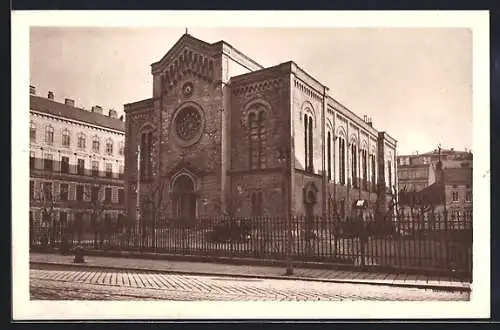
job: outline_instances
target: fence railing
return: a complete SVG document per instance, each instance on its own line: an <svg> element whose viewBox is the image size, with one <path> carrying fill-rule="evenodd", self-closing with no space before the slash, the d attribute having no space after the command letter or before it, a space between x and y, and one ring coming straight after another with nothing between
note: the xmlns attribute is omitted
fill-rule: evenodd
<svg viewBox="0 0 500 330"><path fill-rule="evenodd" d="M344 263L366 267L376 266L394 268L404 270L436 270L472 274L472 212L465 212L451 217L446 212L429 216L408 215L376 221L371 218L356 218L339 221L332 218L312 217L293 217L289 228L285 217L219 218L175 219L163 219L154 225L148 224L138 227L134 224L129 226L113 223L82 227L70 223L65 225L55 224L30 228L30 236L31 248L60 247L66 249L79 245L87 249L151 251L162 253L233 257L246 257L283 260L287 255L287 236L290 229L292 237L291 252L293 260Z"/></svg>

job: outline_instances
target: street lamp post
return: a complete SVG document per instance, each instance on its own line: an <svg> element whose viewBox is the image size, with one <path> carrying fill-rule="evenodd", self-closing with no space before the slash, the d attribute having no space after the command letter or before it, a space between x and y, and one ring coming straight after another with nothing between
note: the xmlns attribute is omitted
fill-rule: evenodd
<svg viewBox="0 0 500 330"><path fill-rule="evenodd" d="M283 164L284 179L283 182L283 198L284 202L283 204L286 223L287 238L286 257L286 271L285 275L293 275L292 248L292 226L291 211L290 213L291 206L289 182L291 178L290 163L290 148L286 146L279 150L278 161Z"/></svg>

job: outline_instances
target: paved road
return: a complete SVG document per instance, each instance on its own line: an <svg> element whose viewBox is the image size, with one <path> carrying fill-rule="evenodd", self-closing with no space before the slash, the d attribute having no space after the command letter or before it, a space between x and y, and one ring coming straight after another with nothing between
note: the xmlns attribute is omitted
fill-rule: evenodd
<svg viewBox="0 0 500 330"><path fill-rule="evenodd" d="M465 292L448 292L419 289L359 284L345 284L288 280L240 278L228 277L182 275L161 273L148 273L133 271L120 271L60 269L32 269L30 271L30 289L31 299L57 300L188 300L267 300L290 301L319 300L414 300L469 300L469 294Z"/></svg>

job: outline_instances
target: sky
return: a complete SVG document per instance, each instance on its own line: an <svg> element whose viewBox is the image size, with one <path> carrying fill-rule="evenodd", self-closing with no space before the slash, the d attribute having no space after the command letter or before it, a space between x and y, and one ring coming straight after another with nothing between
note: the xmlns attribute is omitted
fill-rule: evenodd
<svg viewBox="0 0 500 330"><path fill-rule="evenodd" d="M188 27L189 34L210 43L224 40L262 65L268 67L291 60L329 88L331 96L362 118L366 115L372 118L374 127L380 131L385 131L398 141L398 154L422 153L435 149L437 145L458 150L472 150L472 33L467 28L194 28ZM112 108L123 114L124 104L152 97L152 78L150 64L159 60L185 32L185 27L147 28L77 28L31 27L30 32L30 84L36 87L38 95L46 97L49 90L54 92L56 101L64 102L64 98L74 99L76 106L89 109L94 105L100 105L106 110Z"/></svg>

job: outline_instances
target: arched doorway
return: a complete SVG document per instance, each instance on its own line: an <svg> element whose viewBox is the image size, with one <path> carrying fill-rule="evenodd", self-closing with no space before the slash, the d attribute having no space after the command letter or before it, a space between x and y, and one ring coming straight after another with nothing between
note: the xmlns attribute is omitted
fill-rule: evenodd
<svg viewBox="0 0 500 330"><path fill-rule="evenodd" d="M192 180L189 176L185 175L181 175L175 179L173 189L173 207L174 215L179 218L183 218L191 220L196 217L196 197L194 191L194 184Z"/></svg>

